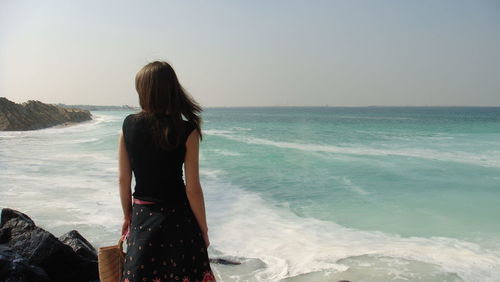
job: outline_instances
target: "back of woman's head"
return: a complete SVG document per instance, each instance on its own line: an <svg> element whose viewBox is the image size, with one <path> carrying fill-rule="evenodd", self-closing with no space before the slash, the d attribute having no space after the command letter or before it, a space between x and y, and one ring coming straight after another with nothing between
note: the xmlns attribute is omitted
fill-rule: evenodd
<svg viewBox="0 0 500 282"><path fill-rule="evenodd" d="M158 115L169 115L172 119L171 127L178 132L181 128L183 116L188 122L192 123L199 133L201 139L201 120L200 116L202 109L200 105L188 94L180 84L174 70L168 62L160 61L154 61L144 66L137 74L135 80L135 85L139 98L139 102L142 109L142 114L153 118ZM177 142L170 142L171 138L167 136L169 130L158 132L158 122L156 119L155 133L156 139L162 147L170 147L178 145Z"/></svg>

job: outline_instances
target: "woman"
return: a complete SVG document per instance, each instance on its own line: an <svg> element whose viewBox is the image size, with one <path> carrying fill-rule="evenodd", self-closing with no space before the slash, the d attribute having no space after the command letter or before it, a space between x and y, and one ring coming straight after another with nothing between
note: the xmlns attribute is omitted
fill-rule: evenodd
<svg viewBox="0 0 500 282"><path fill-rule="evenodd" d="M168 63L156 61L146 65L137 73L135 82L142 112L128 115L124 120L119 140L119 177L120 195L124 216L122 236L127 236L127 253L125 259L122 281L128 282L137 281L215 281L209 262L207 251L209 244L203 194L199 179L198 163L199 141L202 137L200 128L201 120L200 116L201 108L185 91L180 84L174 71ZM136 185L133 194L131 194L132 171L134 173ZM184 162L185 180L184 184L182 166Z"/></svg>

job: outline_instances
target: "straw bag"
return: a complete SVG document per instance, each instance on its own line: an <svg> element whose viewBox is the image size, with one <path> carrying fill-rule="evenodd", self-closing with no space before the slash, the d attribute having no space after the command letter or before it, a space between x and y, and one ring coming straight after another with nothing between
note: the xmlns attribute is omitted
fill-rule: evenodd
<svg viewBox="0 0 500 282"><path fill-rule="evenodd" d="M103 247L99 248L98 253L98 259L99 277L101 282L116 282L121 281L122 274L125 254L123 251L123 236L119 240L117 245Z"/></svg>

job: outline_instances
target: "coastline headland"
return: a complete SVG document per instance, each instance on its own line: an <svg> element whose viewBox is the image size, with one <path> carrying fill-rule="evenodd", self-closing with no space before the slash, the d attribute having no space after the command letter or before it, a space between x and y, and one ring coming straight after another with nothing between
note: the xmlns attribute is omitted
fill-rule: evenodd
<svg viewBox="0 0 500 282"><path fill-rule="evenodd" d="M91 111L73 108L67 108L56 105L42 103L41 101L32 100L19 104L11 101L4 97L0 97L0 131L17 131L34 130L46 128L67 123L73 123L87 121L92 119Z"/></svg>

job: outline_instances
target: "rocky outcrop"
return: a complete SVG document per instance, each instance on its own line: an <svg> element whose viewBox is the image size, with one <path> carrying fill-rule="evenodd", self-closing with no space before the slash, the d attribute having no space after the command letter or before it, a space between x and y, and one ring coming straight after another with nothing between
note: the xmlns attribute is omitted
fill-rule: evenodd
<svg viewBox="0 0 500 282"><path fill-rule="evenodd" d="M84 121L91 120L92 116L88 110L84 110L71 108L65 108L32 100L19 104L12 102L4 97L0 97L0 131L14 131L33 130L45 128L66 123L80 122Z"/></svg>
<svg viewBox="0 0 500 282"><path fill-rule="evenodd" d="M59 239L35 224L27 215L15 210L4 208L1 213L0 224L0 281L80 281L95 281L99 279L98 274L97 254L92 245L74 230L62 235Z"/></svg>
<svg viewBox="0 0 500 282"><path fill-rule="evenodd" d="M8 246L0 245L0 281L31 281L46 282L50 282L50 278L49 278L44 270L38 266L32 265L26 259L12 251Z"/></svg>

